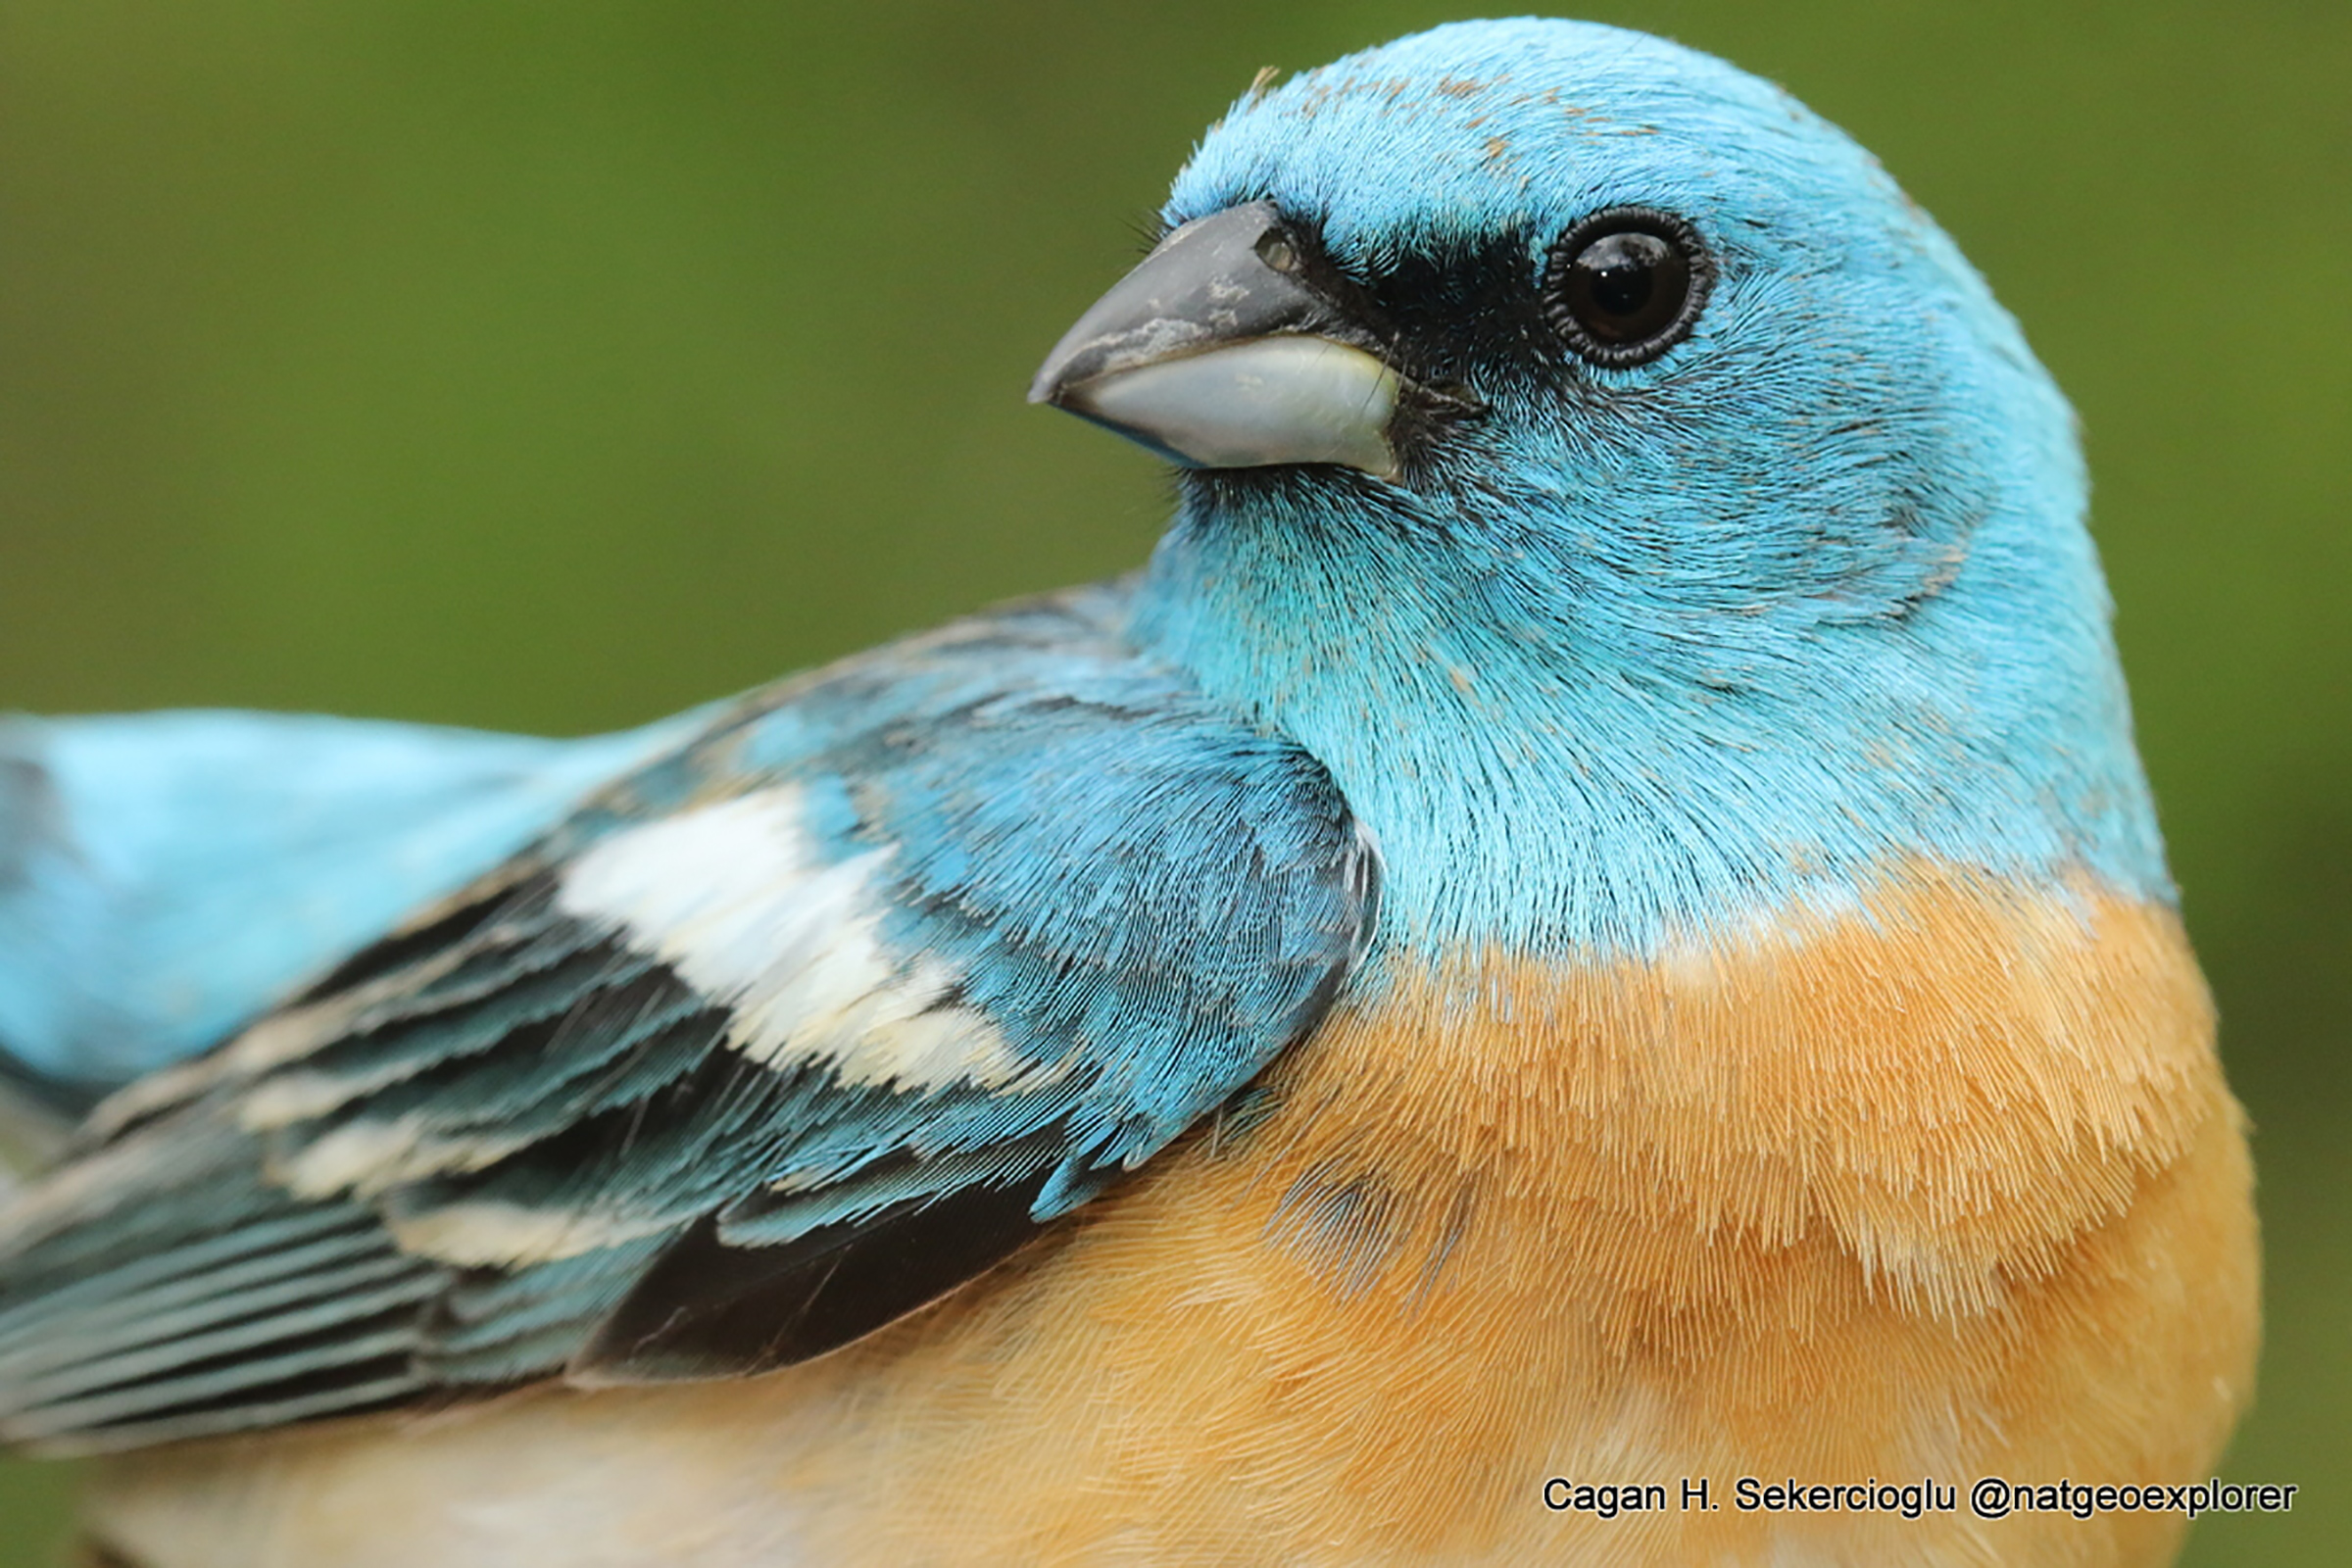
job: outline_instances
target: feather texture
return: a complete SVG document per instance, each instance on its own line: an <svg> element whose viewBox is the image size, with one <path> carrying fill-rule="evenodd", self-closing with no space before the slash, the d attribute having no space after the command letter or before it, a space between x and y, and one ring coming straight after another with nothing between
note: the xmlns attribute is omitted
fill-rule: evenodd
<svg viewBox="0 0 2352 1568"><path fill-rule="evenodd" d="M117 1095L90 1121L86 1153L17 1208L0 1243L0 1429L15 1441L82 1447L143 1444L564 1374L598 1382L729 1375L820 1353L955 1287L1153 1153L1237 1090L1322 1012L1358 953L1372 913L1372 858L1317 766L1140 661L1102 623L1119 598L1097 593L983 618L745 702L623 781L466 896L432 909L215 1053Z"/></svg>
<svg viewBox="0 0 2352 1568"><path fill-rule="evenodd" d="M69 719L0 718L0 1060L50 1102L72 1113L132 1077L210 1047L421 906L471 880L559 821L599 786L678 741L703 721L693 712L630 733L567 742L306 715L186 711Z"/></svg>
<svg viewBox="0 0 2352 1568"><path fill-rule="evenodd" d="M1050 358L1038 394L1205 464L1178 476L1175 520L1139 579L979 616L698 716L455 895L309 954L313 981L208 1054L121 1088L85 1123L78 1152L0 1218L0 1435L61 1447L120 1447L565 1380L399 1432L364 1422L125 1456L102 1502L109 1537L182 1568L550 1561L990 1563L2159 1562L2179 1520L1671 1509L1664 1482L1764 1476L2182 1480L2205 1473L2245 1396L2257 1324L2250 1176L2135 755L2067 406L1979 276L1866 153L1764 81L1637 33L1526 18L1443 27L1250 93L1203 140L1162 213L1178 228ZM0 921L56 883L58 769L0 771ZM1611 1521L1545 1507L1544 1477L1657 1486L1660 1505ZM1282 415L1266 431L1199 395L1212 381ZM326 866L279 843L267 887ZM992 1285L911 1311L1020 1249Z"/></svg>

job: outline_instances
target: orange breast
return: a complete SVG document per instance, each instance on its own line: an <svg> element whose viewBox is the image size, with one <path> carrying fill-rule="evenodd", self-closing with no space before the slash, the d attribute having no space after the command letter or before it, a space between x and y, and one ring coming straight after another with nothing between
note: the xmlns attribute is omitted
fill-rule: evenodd
<svg viewBox="0 0 2352 1568"><path fill-rule="evenodd" d="M828 1563L2137 1563L2166 1561L2182 1526L2176 1516L1971 1518L1970 1480L2141 1482L2203 1476L2250 1391L2257 1259L2240 1117L2220 1077L2206 994L2174 916L2082 888L2056 897L1949 876L1912 876L1882 889L1863 913L1681 951L1664 962L1552 969L1486 957L1390 977L1378 1002L1344 1007L1275 1073L1276 1109L1251 1128L1208 1128L1046 1244L967 1293L828 1360L744 1385L538 1396L406 1434L391 1465L380 1427L230 1450L274 1466L276 1497L366 1496L412 1523L469 1485L513 1510L529 1474L585 1494L607 1545L641 1532L648 1548L690 1508L699 1544L669 1560L732 1564L784 1548ZM1740 1512L1738 1478L1957 1483L1962 1512L1925 1517ZM1664 1486L1668 1508L1599 1515L1544 1506L1546 1479ZM123 1518L194 1482L222 1461L194 1456L124 1473ZM1711 1509L1682 1507L1684 1480L1707 1482Z"/></svg>

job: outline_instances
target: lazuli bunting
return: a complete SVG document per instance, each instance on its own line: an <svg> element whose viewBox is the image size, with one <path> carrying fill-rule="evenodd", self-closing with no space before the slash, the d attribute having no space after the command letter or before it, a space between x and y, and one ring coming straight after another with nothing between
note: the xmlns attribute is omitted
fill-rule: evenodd
<svg viewBox="0 0 2352 1568"><path fill-rule="evenodd" d="M2126 1564L2167 1560L2185 1523L2178 1508L1983 1514L1885 1502L1879 1485L2182 1483L2205 1475L2250 1392L2257 1263L2246 1153L2132 741L2069 409L1975 271L1862 150L1773 87L1681 47L1592 24L1455 24L1250 90L1178 175L1158 247L1053 350L1031 394L1156 448L1179 466L1175 518L1139 575L994 612L637 733L574 743L234 713L14 722L0 740L0 1025L23 1129L63 1147L0 1218L0 1436L35 1450L100 1452L92 1540L140 1568L565 1564ZM1756 1484L1844 1487L1834 1505L1745 1503Z"/></svg>

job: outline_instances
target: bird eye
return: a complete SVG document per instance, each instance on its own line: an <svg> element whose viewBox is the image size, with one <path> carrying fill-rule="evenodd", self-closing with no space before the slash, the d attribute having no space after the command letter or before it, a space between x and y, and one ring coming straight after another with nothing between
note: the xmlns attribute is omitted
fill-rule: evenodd
<svg viewBox="0 0 2352 1568"><path fill-rule="evenodd" d="M1712 278L1712 263L1690 224L1670 214L1646 208L1616 208L1593 215L1578 222L1549 252L1544 287L1545 309L1556 330L1581 357L1601 367L1624 368L1651 362L1688 335L1705 300Z"/></svg>

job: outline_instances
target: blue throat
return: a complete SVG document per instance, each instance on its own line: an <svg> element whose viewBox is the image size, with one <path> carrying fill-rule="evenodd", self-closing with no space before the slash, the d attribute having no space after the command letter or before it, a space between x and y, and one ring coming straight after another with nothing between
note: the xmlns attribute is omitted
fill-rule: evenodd
<svg viewBox="0 0 2352 1568"><path fill-rule="evenodd" d="M1705 940L1794 905L1846 909L1868 880L1921 859L2045 881L2079 868L2141 897L2172 897L2086 539L2073 519L2005 513L1981 525L1949 581L1880 618L1847 616L1841 604L1730 608L1644 624L1610 611L1585 576L1609 564L1554 556L1466 555L1454 530L1398 526L1351 483L1326 493L1308 479L1238 504L1189 497L1149 570L1137 602L1136 638L1322 760L1384 855L1383 940L1431 956L1473 948L1526 954L1644 955L1673 940ZM1693 626L1729 616L1743 645L1708 644ZM1545 606L1543 617L1494 615L1495 603ZM2047 577L2053 543L2078 569Z"/></svg>

